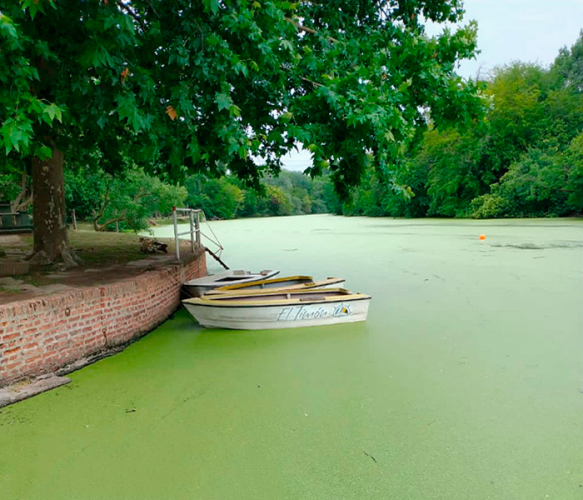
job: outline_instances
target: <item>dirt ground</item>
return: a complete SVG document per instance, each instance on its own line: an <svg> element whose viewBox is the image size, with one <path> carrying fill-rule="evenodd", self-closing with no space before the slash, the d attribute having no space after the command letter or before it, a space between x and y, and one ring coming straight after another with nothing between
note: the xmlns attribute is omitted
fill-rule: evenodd
<svg viewBox="0 0 583 500"><path fill-rule="evenodd" d="M29 270L25 259L32 251L32 235L0 235L0 266L12 275L0 277L0 305L8 303L66 291L100 285L141 274L167 265L175 261L175 249L173 240L161 239L156 240L168 244L168 253L145 254L141 250L140 236L135 234L117 233L100 233L90 230L79 230L69 232L71 245L83 262L78 268L67 270L58 266L51 269L41 269ZM190 242L182 241L180 256L190 254Z"/></svg>

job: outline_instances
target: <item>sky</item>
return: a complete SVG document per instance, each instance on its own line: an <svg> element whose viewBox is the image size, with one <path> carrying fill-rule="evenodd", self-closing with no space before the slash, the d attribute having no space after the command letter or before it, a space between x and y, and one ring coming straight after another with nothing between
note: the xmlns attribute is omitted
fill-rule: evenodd
<svg viewBox="0 0 583 500"><path fill-rule="evenodd" d="M462 62L458 71L460 75L467 78L477 76L478 70L483 77L496 66L508 64L514 61L535 62L547 66L553 62L560 48L573 46L583 27L583 0L465 0L464 4L466 12L463 23L475 19L478 23L478 48L481 52L477 55L476 60ZM301 171L309 165L310 156L307 151L288 155L283 159L284 167L289 170ZM427 28L429 34L438 34L440 29L433 26Z"/></svg>
<svg viewBox="0 0 583 500"><path fill-rule="evenodd" d="M475 77L479 69L482 75L497 66L507 64L517 60L524 62L537 62L546 66L553 62L560 48L573 45L583 27L583 0L466 0L464 21L474 20L478 21L478 48L481 52L475 60L462 62L458 73L466 77Z"/></svg>

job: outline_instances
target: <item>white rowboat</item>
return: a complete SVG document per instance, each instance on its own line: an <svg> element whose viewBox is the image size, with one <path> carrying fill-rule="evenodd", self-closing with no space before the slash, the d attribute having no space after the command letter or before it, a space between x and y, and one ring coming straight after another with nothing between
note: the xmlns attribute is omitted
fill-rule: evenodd
<svg viewBox="0 0 583 500"><path fill-rule="evenodd" d="M288 290L238 295L226 294L187 299L182 302L192 317L205 327L252 330L306 327L352 322L365 321L368 311L370 296L339 288L327 289Z"/></svg>
<svg viewBox="0 0 583 500"><path fill-rule="evenodd" d="M314 281L312 276L290 276L250 282L241 284L230 285L219 287L207 292L207 295L211 295L227 293L232 294L242 294L253 293L265 291L290 290L299 290L311 288L338 288L343 287L345 280L342 278L330 278Z"/></svg>
<svg viewBox="0 0 583 500"><path fill-rule="evenodd" d="M227 285L246 283L254 281L265 280L278 274L279 270L265 270L258 273L254 273L242 270L229 270L223 272L195 279L185 282L183 286L184 290L192 297L200 297L205 293L216 288Z"/></svg>

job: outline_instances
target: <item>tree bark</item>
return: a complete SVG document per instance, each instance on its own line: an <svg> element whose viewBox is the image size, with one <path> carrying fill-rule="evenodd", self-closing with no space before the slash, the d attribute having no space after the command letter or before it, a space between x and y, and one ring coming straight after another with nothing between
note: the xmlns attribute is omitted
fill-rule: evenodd
<svg viewBox="0 0 583 500"><path fill-rule="evenodd" d="M34 251L30 261L39 265L50 265L59 262L63 262L67 268L76 267L79 259L71 252L67 233L64 189L63 152L53 146L52 158L44 160L34 157L32 161L33 207L34 239Z"/></svg>

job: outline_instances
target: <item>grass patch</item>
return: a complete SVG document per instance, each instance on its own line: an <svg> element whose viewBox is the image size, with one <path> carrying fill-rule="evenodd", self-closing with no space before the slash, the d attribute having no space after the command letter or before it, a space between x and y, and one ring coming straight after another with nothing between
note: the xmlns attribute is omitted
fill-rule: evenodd
<svg viewBox="0 0 583 500"><path fill-rule="evenodd" d="M147 258L147 255L141 252L140 235L133 233L99 232L94 231L90 223L78 223L78 230L69 230L68 234L71 247L82 260L81 268L102 267L130 262ZM22 235L20 248L26 253L32 253L33 245L33 235ZM173 254L175 250L174 239L157 239L168 244L168 253ZM181 244L187 245L186 241Z"/></svg>
<svg viewBox="0 0 583 500"><path fill-rule="evenodd" d="M70 244L82 261L81 267L94 267L105 266L124 263L136 260L142 259L146 256L141 251L140 236L132 233L98 232L91 230L83 230L79 229L76 231L69 231Z"/></svg>

